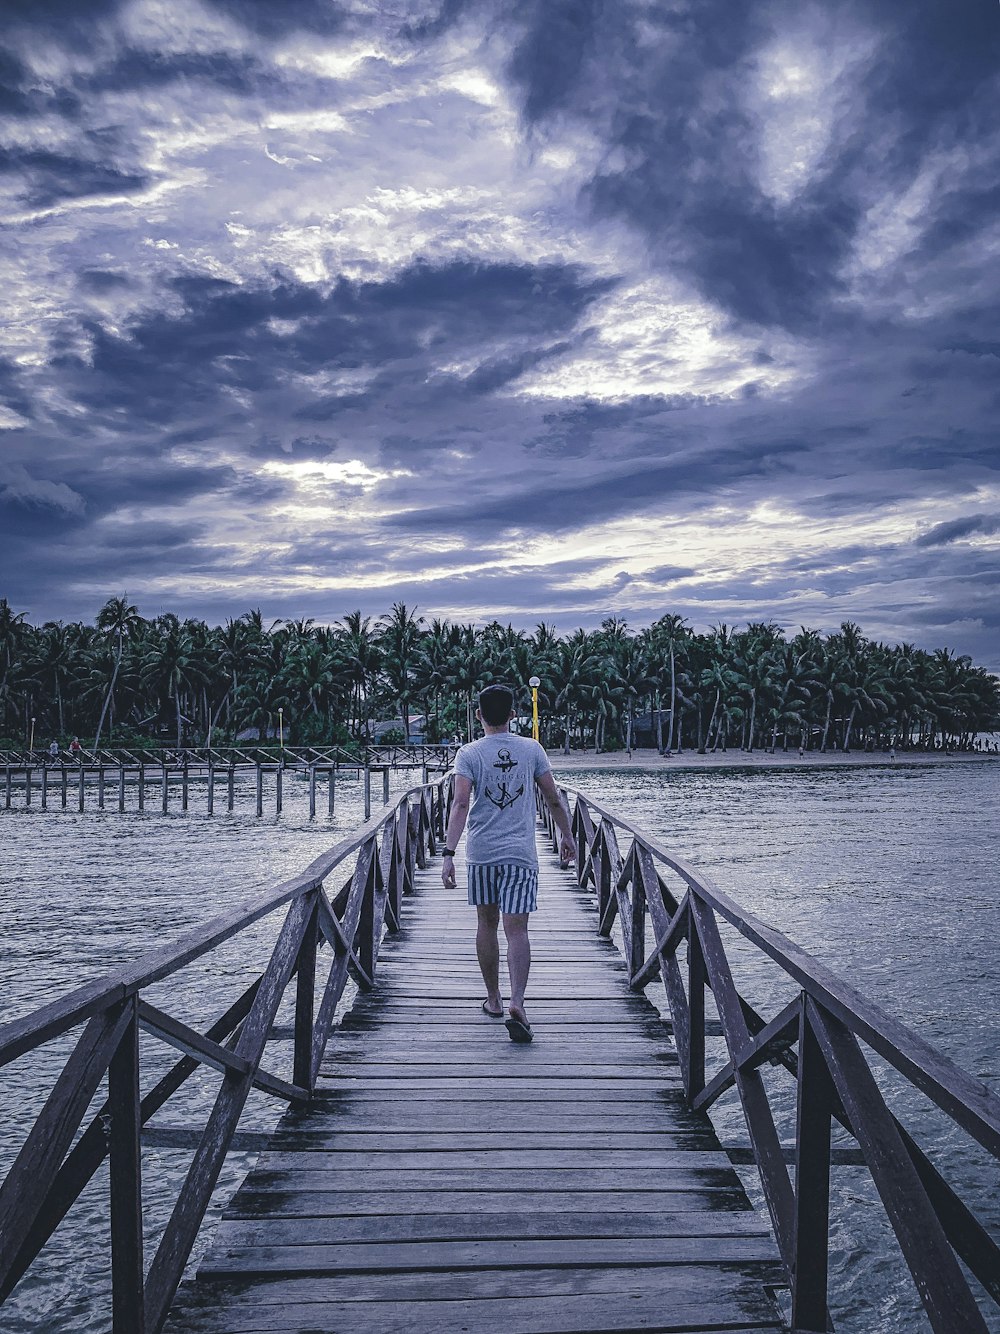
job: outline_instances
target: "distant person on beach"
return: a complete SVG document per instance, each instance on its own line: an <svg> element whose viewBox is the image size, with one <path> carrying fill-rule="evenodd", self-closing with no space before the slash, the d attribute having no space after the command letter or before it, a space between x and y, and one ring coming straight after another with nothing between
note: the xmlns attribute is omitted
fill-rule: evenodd
<svg viewBox="0 0 1000 1334"><path fill-rule="evenodd" d="M58 742L53 739L48 749L50 760L55 763L59 758L60 748Z"/></svg>
<svg viewBox="0 0 1000 1334"><path fill-rule="evenodd" d="M74 758L78 757L81 750L81 745L78 737L74 736L70 744L69 749L71 754Z"/></svg>
<svg viewBox="0 0 1000 1334"><path fill-rule="evenodd" d="M524 995L530 967L529 914L537 908L538 862L535 841L535 783L546 800L560 832L560 861L569 862L577 856L569 815L558 791L546 753L537 741L510 733L509 726L514 716L514 693L508 686L492 685L480 692L477 714L486 735L461 747L456 756L454 797L447 830L442 879L446 888L456 888L455 850L468 820L467 866L469 904L477 907L477 956L488 995L481 1008L489 1018L503 1019L504 1007L499 985L498 925L502 916L506 940L511 993L506 1024L511 1041L528 1044L534 1035L524 1008Z"/></svg>

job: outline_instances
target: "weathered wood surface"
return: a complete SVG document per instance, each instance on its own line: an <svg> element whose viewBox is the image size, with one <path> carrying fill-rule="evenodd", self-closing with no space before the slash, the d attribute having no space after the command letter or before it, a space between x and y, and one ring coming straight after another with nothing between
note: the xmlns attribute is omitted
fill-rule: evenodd
<svg viewBox="0 0 1000 1334"><path fill-rule="evenodd" d="M783 1281L769 1223L750 1204L707 1119L686 1107L672 1031L643 997L629 990L626 966L612 944L597 936L594 909L543 843L540 908L532 923L534 960L527 1004L537 1037L530 1047L510 1043L503 1025L480 1013L483 990L474 955L474 916L463 895L442 889L437 860L418 872L401 930L382 944L375 989L362 996L326 1048L312 1105L287 1112L258 1163L232 1200L196 1278L180 1289L167 1329L172 1334L249 1334L253 1331L462 1332L620 1331L733 1332L782 1328L765 1285Z"/></svg>

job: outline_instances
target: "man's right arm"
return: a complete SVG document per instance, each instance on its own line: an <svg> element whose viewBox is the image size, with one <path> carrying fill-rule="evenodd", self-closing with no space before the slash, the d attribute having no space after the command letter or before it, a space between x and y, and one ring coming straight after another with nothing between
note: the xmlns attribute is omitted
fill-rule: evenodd
<svg viewBox="0 0 1000 1334"><path fill-rule="evenodd" d="M535 779L549 807L561 836L560 841L560 859L564 864L576 860L577 848L568 811L556 784L551 769Z"/></svg>
<svg viewBox="0 0 1000 1334"><path fill-rule="evenodd" d="M454 791L448 825L445 838L445 848L456 849L466 825L470 804L472 783L466 775L457 774L455 778ZM456 880L454 858L446 855L443 860L442 879L447 888L455 888Z"/></svg>

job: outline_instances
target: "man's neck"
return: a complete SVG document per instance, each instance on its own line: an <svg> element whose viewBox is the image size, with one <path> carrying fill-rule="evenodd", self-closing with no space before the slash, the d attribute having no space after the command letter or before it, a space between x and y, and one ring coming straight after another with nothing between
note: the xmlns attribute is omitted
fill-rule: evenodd
<svg viewBox="0 0 1000 1334"><path fill-rule="evenodd" d="M502 725L494 726L483 724L485 735L495 735L509 733L509 722Z"/></svg>

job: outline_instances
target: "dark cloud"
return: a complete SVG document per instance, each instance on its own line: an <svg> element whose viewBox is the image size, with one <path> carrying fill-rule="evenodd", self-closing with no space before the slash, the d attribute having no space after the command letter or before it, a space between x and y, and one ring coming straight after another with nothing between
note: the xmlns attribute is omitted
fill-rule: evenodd
<svg viewBox="0 0 1000 1334"><path fill-rule="evenodd" d="M125 195L138 193L148 187L151 179L146 173L119 168L113 164L93 157L82 157L41 149L10 148L0 145L0 175L21 177L20 200L32 208L46 208L62 200L99 195Z"/></svg>
<svg viewBox="0 0 1000 1334"><path fill-rule="evenodd" d="M302 30L325 36L335 35L343 30L347 24L348 7L339 0L283 0L279 6L268 0L208 0L210 5L264 38L280 38L291 32Z"/></svg>
<svg viewBox="0 0 1000 1334"><path fill-rule="evenodd" d="M32 399L24 384L24 372L15 362L0 354L0 401L19 415L30 418L33 414L33 404Z"/></svg>
<svg viewBox="0 0 1000 1334"><path fill-rule="evenodd" d="M548 3L533 5L526 31L514 50L508 69L510 77L524 89L523 110L528 122L534 122L563 105L575 92L588 57L593 57L596 32L595 21L601 7L599 0L548 0Z"/></svg>
<svg viewBox="0 0 1000 1334"><path fill-rule="evenodd" d="M147 49L128 48L116 54L113 60L78 81L78 89L89 95L110 91L157 88L180 83L210 83L231 93L250 94L281 85L284 80L253 55L223 51L189 51L165 53Z"/></svg>
<svg viewBox="0 0 1000 1334"><path fill-rule="evenodd" d="M937 524L914 540L917 547L930 547L948 544L972 535L992 535L1000 531L1000 514L977 514Z"/></svg>
<svg viewBox="0 0 1000 1334"><path fill-rule="evenodd" d="M46 29L57 35L65 32L67 25L88 24L116 13L124 6L126 0L4 0L1 18L4 25L24 24Z"/></svg>
<svg viewBox="0 0 1000 1334"><path fill-rule="evenodd" d="M548 340L571 327L590 303L610 287L607 280L588 277L576 266L454 263L437 266L418 262L383 282L340 280L327 292L287 278L276 278L272 285L242 285L193 272L170 280L167 287L182 301L182 310L141 314L119 333L93 322L84 325L91 339L91 356L68 355L61 363L80 401L94 408L125 407L143 421L174 422L197 405L206 408L233 388L256 394L280 388L290 374L370 369L379 378L366 391L320 396L293 409L298 420L327 420L346 408L363 406L409 386L425 387L436 358L448 353L468 355L481 349L483 364L455 389L483 395L496 389L566 347ZM499 335L507 343L527 343L519 351L498 357L492 351Z"/></svg>
<svg viewBox="0 0 1000 1334"><path fill-rule="evenodd" d="M738 448L704 452L696 457L680 456L670 462L650 460L623 472L567 477L557 486L538 486L527 476L522 486L503 495L469 496L466 503L429 505L425 509L391 515L384 521L392 527L415 530L438 526L472 532L491 526L522 532L566 532L583 524L660 508L668 498L674 506L682 496L686 510L711 501L718 491L734 483L779 475L784 465L783 456L805 448L794 443L778 449L772 444L756 456Z"/></svg>
<svg viewBox="0 0 1000 1334"><path fill-rule="evenodd" d="M94 269L85 269L78 274L78 283L81 289L95 295L104 295L110 292L130 287L131 283L129 277L125 274L108 270Z"/></svg>

